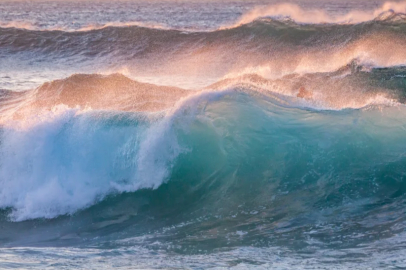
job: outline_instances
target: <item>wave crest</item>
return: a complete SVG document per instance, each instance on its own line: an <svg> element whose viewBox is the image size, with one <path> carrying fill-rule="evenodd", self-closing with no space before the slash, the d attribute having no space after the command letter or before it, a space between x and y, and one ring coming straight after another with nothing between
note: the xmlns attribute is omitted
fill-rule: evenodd
<svg viewBox="0 0 406 270"><path fill-rule="evenodd" d="M288 18L298 23L315 24L321 24L325 23L336 24L353 24L377 20L382 21L387 20L398 21L400 18L404 23L405 19L404 15L406 12L406 2L386 2L378 9L371 11L352 11L346 14L334 16L329 14L323 10L306 10L295 4L286 3L257 8L256 8L245 14L241 18L234 26L250 23L261 18L269 17L279 19Z"/></svg>
<svg viewBox="0 0 406 270"><path fill-rule="evenodd" d="M356 60L336 71L319 73L295 73L272 79L263 77L261 73L230 74L223 79L207 87L192 91L175 87L161 86L135 81L120 74L103 75L95 74L77 74L67 78L46 83L34 90L22 92L3 91L0 98L3 124L17 120L29 126L37 121L31 116L38 115L42 110L51 111L55 106L62 105L72 108L79 108L84 111L93 110L135 112L155 112L170 111L180 106L182 101L192 96L203 96L207 94L228 91L243 91L252 94L260 94L284 99L284 103L294 107L305 107L317 109L340 110L349 108L356 109L378 104L396 105L405 103L406 99L404 88L406 73L405 67L379 68L372 68L361 64Z"/></svg>

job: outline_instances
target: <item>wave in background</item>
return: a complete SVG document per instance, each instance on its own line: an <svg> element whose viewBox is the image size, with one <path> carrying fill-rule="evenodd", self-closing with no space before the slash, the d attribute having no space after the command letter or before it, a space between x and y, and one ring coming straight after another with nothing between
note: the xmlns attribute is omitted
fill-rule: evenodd
<svg viewBox="0 0 406 270"><path fill-rule="evenodd" d="M367 11L363 10L352 10L346 14L334 15L330 14L323 9L304 9L298 5L289 3L278 4L265 7L255 8L242 16L236 25L246 24L254 21L260 18L271 17L281 19L286 18L294 21L298 23L311 24L355 24L370 21L384 16L388 11L396 13L406 13L406 2L385 2L381 7L376 9Z"/></svg>
<svg viewBox="0 0 406 270"><path fill-rule="evenodd" d="M244 10L240 18L231 26L224 25L216 27L218 29L208 29L204 31L212 31L228 27L228 28L246 24L265 17L277 19L289 19L298 23L309 24L355 24L370 21L382 16L384 14L389 11L397 13L406 13L406 5L403 1L393 2L385 2L379 7L365 10L365 5L363 10L352 9L346 12L340 14L336 14L329 12L322 8L305 8L297 4L291 3L277 3L270 5L263 4L258 7L251 8L247 11ZM102 23L86 25L82 25L78 28L72 28L72 25L60 26L48 26L44 23L16 20L14 21L7 20L0 23L0 28L16 28L29 30L48 31L55 31L78 32L102 29L108 27L116 27L139 26L149 28L159 28L189 31L199 31L199 28L193 27L176 27L166 26L162 23L155 22L155 23L139 21L124 21L126 22L113 21Z"/></svg>
<svg viewBox="0 0 406 270"><path fill-rule="evenodd" d="M104 28L77 32L27 30L15 28L0 28L0 49L5 65L0 68L6 74L0 81L0 88L16 90L24 90L48 81L69 76L74 73L87 73L91 72L107 74L119 72L136 80L161 85L171 85L184 88L198 89L226 78L255 73L265 78L272 79L295 73L333 72L357 60L362 66L381 67L388 67L406 64L406 54L402 44L406 43L404 14L388 10L373 20L355 24L298 24L294 21L271 18L258 18L252 22L225 29L206 32L147 28L136 26L121 27L109 26ZM393 4L396 11L400 11L401 3Z"/></svg>

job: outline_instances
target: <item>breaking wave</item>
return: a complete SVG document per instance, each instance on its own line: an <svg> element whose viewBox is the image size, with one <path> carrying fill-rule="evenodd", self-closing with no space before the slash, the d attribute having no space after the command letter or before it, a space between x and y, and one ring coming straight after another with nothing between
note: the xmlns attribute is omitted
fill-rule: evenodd
<svg viewBox="0 0 406 270"><path fill-rule="evenodd" d="M19 63L23 63L22 80L58 68L65 71L46 76L28 91L0 89L0 247L37 246L101 246L125 253L130 245L140 252L157 252L164 250L199 257L200 253L214 260L218 254L227 254L234 260L233 253L262 250L265 259L270 249L282 247L304 255L338 251L330 256L337 262L342 257L362 260L379 252L382 242L388 255L404 247L404 205L406 198L404 133L406 128L406 22L403 3L391 3L368 13L353 13L334 18L318 11L314 13L286 4L248 13L235 25L210 31L202 31L119 25L108 25L76 31L7 26L0 28L0 54L19 73ZM182 78L192 79L192 87L179 87ZM1 78L18 85L19 81L7 75Z"/></svg>
<svg viewBox="0 0 406 270"><path fill-rule="evenodd" d="M224 106L237 109L242 105L238 100L246 96L255 100L260 97L270 102L272 110L302 115L309 114L306 110L335 110L367 108L371 106L402 106L405 100L405 86L406 70L402 68L383 68L368 70L353 63L334 72L299 75L291 75L274 80L269 80L254 74L223 80L199 91L190 91L172 87L158 86L134 81L120 74L106 75L94 75L78 74L65 79L46 83L37 89L20 93L4 91L2 95L3 123L1 143L1 207L12 207L10 218L16 221L40 217L52 218L59 215L72 214L101 200L109 194L133 191L143 188L157 188L168 179L178 156L193 150L187 145L180 146L178 136L182 129L199 120L198 114L207 117L206 107L215 107L230 95L234 100ZM250 112L240 117L251 119ZM271 120L264 116L264 125Z"/></svg>

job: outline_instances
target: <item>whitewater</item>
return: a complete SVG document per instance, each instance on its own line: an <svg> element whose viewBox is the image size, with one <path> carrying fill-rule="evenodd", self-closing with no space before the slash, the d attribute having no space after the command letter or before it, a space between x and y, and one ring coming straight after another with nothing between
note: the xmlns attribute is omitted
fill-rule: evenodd
<svg viewBox="0 0 406 270"><path fill-rule="evenodd" d="M362 1L154 1L6 1L0 2L0 269L374 269L406 268L406 106L406 2Z"/></svg>

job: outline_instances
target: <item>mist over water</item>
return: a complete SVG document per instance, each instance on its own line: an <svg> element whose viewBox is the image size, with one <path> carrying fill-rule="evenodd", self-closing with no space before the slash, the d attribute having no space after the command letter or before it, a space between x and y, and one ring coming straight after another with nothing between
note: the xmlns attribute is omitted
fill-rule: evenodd
<svg viewBox="0 0 406 270"><path fill-rule="evenodd" d="M254 73L272 68L267 76L278 76L293 72L332 71L348 63L355 57L376 63L375 55L370 56L370 51L380 52L389 47L402 52L399 57L396 53L391 57L383 54L383 59L396 58L399 63L404 63L404 50L401 50L402 38L390 43L391 38L383 35L369 37L359 46L346 47L347 43L357 38L352 35L344 37L340 34L348 28L342 28L340 32L332 35L340 39L332 45L333 38L314 35L298 34L291 30L287 36L298 41L293 44L279 43L278 34L273 37L274 30L264 27L241 31L238 26L255 22L264 18L282 20L289 18L300 24L338 23L343 24L368 22L388 11L402 14L406 11L404 2L365 1L300 1L296 2L260 1L238 1L234 2L214 1L183 2L163 1L118 1L113 4L105 1L36 1L32 2L6 1L0 7L1 55L2 59L0 89L23 90L35 88L48 81L64 78L76 73L98 73L109 74L117 72L140 81L163 85L170 85L193 89L206 86L219 80L230 73L248 71ZM310 50L309 59L300 60L307 54L309 44L314 44L316 53L325 48L327 55L316 55ZM322 27L318 34L328 36L329 27ZM313 66L324 58L327 63L319 68ZM347 49L336 55L334 49ZM364 36L360 36L357 43L362 43ZM282 57L284 65L275 60ZM378 60L377 65L387 64ZM269 64L278 66L276 71ZM232 29L236 30L215 31L221 29ZM353 31L363 31L356 27ZM331 54L335 58L330 61Z"/></svg>
<svg viewBox="0 0 406 270"><path fill-rule="evenodd" d="M405 212L406 124L406 2L362 1L312 1L282 2L246 1L224 2L121 1L113 3L105 1L6 1L0 3L0 268L11 269L262 269L401 268L406 266Z"/></svg>

